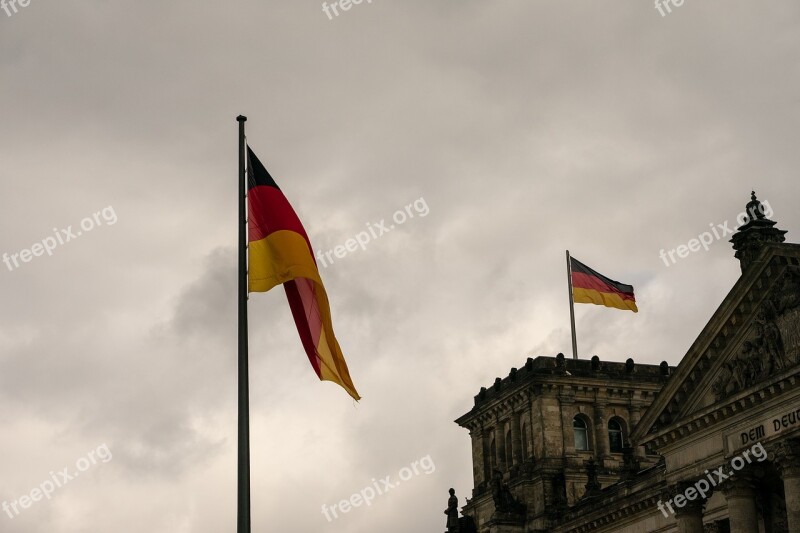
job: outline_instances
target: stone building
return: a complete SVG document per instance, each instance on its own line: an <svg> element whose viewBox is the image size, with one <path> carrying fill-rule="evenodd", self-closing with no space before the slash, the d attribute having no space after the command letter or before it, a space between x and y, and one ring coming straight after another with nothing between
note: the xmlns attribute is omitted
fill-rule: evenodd
<svg viewBox="0 0 800 533"><path fill-rule="evenodd" d="M686 532L777 533L800 532L800 245L784 243L784 232L765 216L763 207L754 195L747 207L748 218L731 239L742 274L676 368L640 364L565 359L563 355L533 359L478 394L473 408L455 422L471 432L474 488L462 511L464 517L448 527L448 531L489 533L576 532Z"/></svg>
<svg viewBox="0 0 800 533"><path fill-rule="evenodd" d="M567 359L562 355L529 359L521 370L513 369L505 379L497 378L490 389L481 389L470 412L455 421L470 432L472 444L474 491L464 510L478 525L488 527L492 531L505 531L504 526L513 526L509 531L546 531L569 507L576 504L589 492L597 492L590 483L589 468L594 468L592 483L603 485L615 482L625 474L635 456L627 445L631 428L637 425L672 371L667 365L636 365L632 359L622 363ZM509 491L513 495L497 514L497 492ZM638 460L646 467L655 465L659 458L642 452ZM524 505L526 511L513 512L514 502Z"/></svg>

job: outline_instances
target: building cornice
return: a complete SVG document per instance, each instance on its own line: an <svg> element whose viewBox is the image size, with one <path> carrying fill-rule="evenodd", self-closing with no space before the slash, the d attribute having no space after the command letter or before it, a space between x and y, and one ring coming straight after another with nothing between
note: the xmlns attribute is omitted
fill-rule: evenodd
<svg viewBox="0 0 800 533"><path fill-rule="evenodd" d="M492 422L492 418L502 418L513 412L524 410L529 407L532 398L543 396L569 397L577 401L585 400L580 395L587 395L586 401L596 402L598 395L603 395L608 405L630 405L641 401L641 392L653 393L654 398L668 378L660 365L640 364L628 370L625 363L573 360L564 361L564 367L557 367L558 358L539 357L535 360L530 358L522 369L513 369L505 380L498 377L490 389L483 388L475 398L475 404L471 410L455 420L457 424L471 430ZM580 371L585 372L595 364L599 367L590 375L574 375L568 368L580 365Z"/></svg>
<svg viewBox="0 0 800 533"><path fill-rule="evenodd" d="M658 449L668 446L696 432L704 430L730 418L743 411L756 409L760 405L789 391L800 388L800 367L793 367L769 380L761 383L753 389L744 391L729 398L724 402L716 403L683 419L674 422L660 431L646 435L641 439L640 444L651 443Z"/></svg>

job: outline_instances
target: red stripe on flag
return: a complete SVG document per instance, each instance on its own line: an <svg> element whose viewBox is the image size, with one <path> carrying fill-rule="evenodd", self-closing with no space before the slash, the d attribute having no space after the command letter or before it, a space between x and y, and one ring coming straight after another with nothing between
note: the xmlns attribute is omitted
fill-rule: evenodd
<svg viewBox="0 0 800 533"><path fill-rule="evenodd" d="M322 378L320 364L317 354L317 348L322 330L322 321L314 289L314 283L305 278L298 278L285 282L284 286L297 329L307 356L318 377Z"/></svg>
<svg viewBox="0 0 800 533"><path fill-rule="evenodd" d="M309 250L313 253L309 239L296 213L282 192L277 188L266 186L259 186L249 190L248 196L248 240L251 242L260 240L276 231L285 230L293 231L303 236L309 244Z"/></svg>
<svg viewBox="0 0 800 533"><path fill-rule="evenodd" d="M607 284L598 278L581 272L573 272L572 274L573 288L593 289L599 292L608 293L619 294L623 300L635 300L634 294L622 292L615 288Z"/></svg>

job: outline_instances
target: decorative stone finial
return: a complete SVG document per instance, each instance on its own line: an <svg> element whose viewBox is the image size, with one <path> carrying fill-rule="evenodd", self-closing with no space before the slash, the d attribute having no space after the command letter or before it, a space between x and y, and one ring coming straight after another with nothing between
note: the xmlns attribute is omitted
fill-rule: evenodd
<svg viewBox="0 0 800 533"><path fill-rule="evenodd" d="M746 217L744 220L744 226L753 220L762 220L766 219L765 210L763 205L757 198L755 191L751 191L751 201L746 206Z"/></svg>
<svg viewBox="0 0 800 533"><path fill-rule="evenodd" d="M747 203L744 217L737 221L742 223L730 241L735 251L735 257L740 260L742 272L746 271L755 261L766 246L770 244L777 244L785 241L785 231L774 227L777 223L767 218L765 204L758 200L755 191L751 191L751 201Z"/></svg>

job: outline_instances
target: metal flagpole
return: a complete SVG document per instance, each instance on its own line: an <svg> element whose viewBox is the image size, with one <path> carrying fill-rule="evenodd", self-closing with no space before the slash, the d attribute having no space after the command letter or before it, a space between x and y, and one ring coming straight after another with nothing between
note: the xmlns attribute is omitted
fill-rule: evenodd
<svg viewBox="0 0 800 533"><path fill-rule="evenodd" d="M572 340L573 358L578 359L575 321L574 312L574 302L572 281L571 262L569 251L567 249L566 253L567 271L568 284L569 302L570 310L571 332Z"/></svg>
<svg viewBox="0 0 800 533"><path fill-rule="evenodd" d="M247 247L247 226L245 156L246 145L245 132L246 117L241 115L236 118L239 124L239 233L238 282L238 464L237 487L237 533L251 533L250 490L249 408L248 342L247 297L248 296L246 251Z"/></svg>

